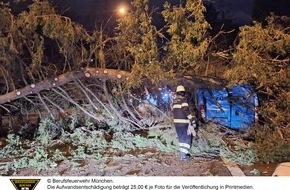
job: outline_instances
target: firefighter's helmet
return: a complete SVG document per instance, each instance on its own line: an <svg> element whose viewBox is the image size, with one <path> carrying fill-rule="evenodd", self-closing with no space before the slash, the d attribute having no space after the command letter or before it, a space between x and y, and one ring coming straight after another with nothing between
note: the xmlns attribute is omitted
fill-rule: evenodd
<svg viewBox="0 0 290 190"><path fill-rule="evenodd" d="M180 85L178 86L177 87L176 92L185 92L185 90L184 86Z"/></svg>

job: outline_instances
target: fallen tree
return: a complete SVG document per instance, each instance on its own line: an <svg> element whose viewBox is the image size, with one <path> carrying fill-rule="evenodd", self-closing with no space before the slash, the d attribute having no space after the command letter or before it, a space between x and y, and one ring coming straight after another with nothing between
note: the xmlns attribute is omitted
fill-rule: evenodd
<svg viewBox="0 0 290 190"><path fill-rule="evenodd" d="M111 69L93 68L87 68L82 70L69 72L62 74L52 79L50 79L33 84L31 84L23 88L14 90L14 91L5 94L0 96L0 105L17 99L25 97L30 94L37 94L42 91L44 90L48 90L54 87L58 87L66 84L72 81L75 81L82 78L96 78L102 80L116 80L120 81L129 80L130 73L129 73L125 71L120 71Z"/></svg>

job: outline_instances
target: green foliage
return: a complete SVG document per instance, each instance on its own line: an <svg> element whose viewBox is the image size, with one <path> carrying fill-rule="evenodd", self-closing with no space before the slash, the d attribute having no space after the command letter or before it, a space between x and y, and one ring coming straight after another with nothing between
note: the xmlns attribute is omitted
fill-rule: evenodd
<svg viewBox="0 0 290 190"><path fill-rule="evenodd" d="M38 172L39 171L44 171L52 169L52 167L55 163L48 158L48 154L46 150L42 149L36 149L36 151L32 154L34 155L28 155L31 156L31 157L28 162L28 167L36 168Z"/></svg>
<svg viewBox="0 0 290 190"><path fill-rule="evenodd" d="M74 132L67 138L66 142L71 144L75 147L77 147L77 149L73 151L72 152L72 156L75 157L82 158L89 157L88 154L95 154L95 157L98 158L99 154L103 154L108 146L109 146L107 141L105 140L104 136L104 132L100 131L94 131L88 132L84 131L79 128L78 128L74 130Z"/></svg>
<svg viewBox="0 0 290 190"><path fill-rule="evenodd" d="M69 143L73 143L71 144L75 146L80 145L85 145L88 139L87 134L88 133L84 131L79 128L77 128L77 130L76 128L72 134L71 134L69 139L68 140Z"/></svg>
<svg viewBox="0 0 290 190"><path fill-rule="evenodd" d="M12 170L12 171L16 171L20 169L27 168L32 167L30 168L34 168L38 171L37 172L43 171L50 170L55 163L48 158L48 155L46 151L42 149L36 149L32 154L25 157L23 157L19 159L14 159L13 162L11 162L4 166L4 168L6 172Z"/></svg>
<svg viewBox="0 0 290 190"><path fill-rule="evenodd" d="M117 150L128 151L133 150L137 148L139 149L154 148L161 151L172 152L176 152L178 149L178 142L175 136L172 136L172 130L166 130L162 131L158 129L152 129L148 131L148 136L144 137L140 135L134 135L131 133L126 133L120 132L114 133L112 141L112 148Z"/></svg>
<svg viewBox="0 0 290 190"><path fill-rule="evenodd" d="M29 159L30 158L24 157L22 158L18 159L20 160L15 160L15 159L10 163L6 165L3 167L7 173L10 170L14 170L12 169L16 170L19 169L26 168L28 167Z"/></svg>
<svg viewBox="0 0 290 190"><path fill-rule="evenodd" d="M150 140L139 135L135 135L137 136L134 136L133 140L133 144L138 148L141 149L148 148L152 147L153 144L150 143L152 142L148 141Z"/></svg>
<svg viewBox="0 0 290 190"><path fill-rule="evenodd" d="M0 35L2 38L4 34L9 31L10 26L11 28L12 22L12 16L10 12L11 11L9 7L2 2L0 2L0 20L1 24L0 29Z"/></svg>
<svg viewBox="0 0 290 190"><path fill-rule="evenodd" d="M257 156L254 147L253 143L248 143L243 141L237 137L233 139L230 137L226 137L222 131L221 133L220 127L214 124L209 124L200 128L198 132L198 138L193 141L193 145L191 150L194 155L200 155L217 156L226 158L231 161L242 164L254 164L257 160Z"/></svg>
<svg viewBox="0 0 290 190"><path fill-rule="evenodd" d="M57 161L61 161L66 159L66 158L63 153L63 152L58 149L56 149L51 152L52 156L52 160Z"/></svg>
<svg viewBox="0 0 290 190"><path fill-rule="evenodd" d="M233 68L227 72L226 77L230 80L235 82L237 81L251 83L257 87L260 98L260 105L259 112L260 116L267 123L277 127L289 127L290 120L289 113L290 113L289 106L290 101L289 90L290 78L289 78L290 40L289 30L287 28L290 22L290 18L284 17L277 17L273 15L267 19L267 24L263 25L259 23L256 23L252 26L247 26L241 27L239 37L239 42L236 48L236 51L233 55Z"/></svg>
<svg viewBox="0 0 290 190"><path fill-rule="evenodd" d="M94 131L93 130L92 135L87 142L86 146L87 148L86 152L89 154L97 153L98 154L103 154L108 147L109 145L105 138L104 137L104 133L106 132L98 131Z"/></svg>
<svg viewBox="0 0 290 190"><path fill-rule="evenodd" d="M260 174L261 176L261 171L260 171L257 169L252 169L254 170L250 171L251 174L259 176Z"/></svg>
<svg viewBox="0 0 290 190"><path fill-rule="evenodd" d="M178 149L179 151L179 143L176 135L175 130L173 127L171 127L161 130L162 129L150 129L148 132L148 137L151 142L155 144L155 147L159 150L170 152L174 151L175 153Z"/></svg>
<svg viewBox="0 0 290 190"><path fill-rule="evenodd" d="M152 148L156 148L157 150L169 152L175 152L178 148L174 143L173 145L173 141L176 141L176 138L173 139L172 137L168 138L166 138L168 137L166 134L166 133L161 134L159 133L160 136L157 136L154 138L146 138L139 135L134 136L133 143L137 148L141 149ZM160 140L159 138L160 137Z"/></svg>
<svg viewBox="0 0 290 190"><path fill-rule="evenodd" d="M152 14L149 13L149 4L148 0L133 0L132 3L132 8L133 10L124 17L120 19L117 28L118 32L117 45L119 45L119 50L125 54L128 54L132 60L130 68L132 68L132 73L131 80L126 84L129 86L133 86L137 85L141 83L144 77L153 79L152 82L154 83L159 81L162 77L162 71L161 66L159 62L159 54L157 44L157 31L156 27L152 23Z"/></svg>
<svg viewBox="0 0 290 190"><path fill-rule="evenodd" d="M63 55L67 59L73 59L72 63L76 65L81 61L82 57L82 51L76 50L75 43L79 43L79 40L87 40L88 36L83 28L71 22L69 18L59 16L51 5L48 1L36 1L31 5L29 7L29 11L21 13L18 18L17 27L25 26L21 32L30 40L28 46L31 53L32 61L32 68L39 68L39 67L45 59L43 52L44 48L44 40L46 36L52 40L56 40L59 46L59 53ZM42 30L42 35L36 32L40 27Z"/></svg>
<svg viewBox="0 0 290 190"><path fill-rule="evenodd" d="M49 118L46 118L40 121L40 122L36 136L36 142L37 142L46 147L47 146L51 143L52 140L55 136L54 132L52 128L53 121Z"/></svg>
<svg viewBox="0 0 290 190"><path fill-rule="evenodd" d="M231 149L229 145L222 146L220 150L220 156L226 158L231 161L237 163L242 164L249 165L253 164L257 162L257 154L254 149L253 144L248 144L246 147L244 144L240 143L235 143L237 144L233 147Z"/></svg>
<svg viewBox="0 0 290 190"><path fill-rule="evenodd" d="M209 124L207 125L206 125L201 128L199 128L197 135L199 136L193 140L192 146L191 150L194 155L197 154L203 154L203 153L211 155L211 154L215 155L219 155L221 147L225 146L225 142L222 139L222 135L223 135L219 130L218 126Z"/></svg>
<svg viewBox="0 0 290 190"><path fill-rule="evenodd" d="M89 66L89 61L94 54L100 50L99 33L88 34L86 30L81 26L73 22L68 18L57 14L53 7L47 0L41 1L35 0L26 10L17 15L13 15L8 5L0 4L0 16L1 20L0 33L0 61L2 73L0 77L0 82L4 81L5 87L4 92L8 92L16 88L20 88L29 81L35 82L46 79L70 70L79 68L81 64L85 63Z"/></svg>
<svg viewBox="0 0 290 190"><path fill-rule="evenodd" d="M6 142L7 140L7 145L3 148L0 151L0 157L3 158L13 158L18 155L21 154L23 154L25 151L22 146L22 144L21 140L19 136L14 134L9 134L7 137Z"/></svg>
<svg viewBox="0 0 290 190"><path fill-rule="evenodd" d="M254 131L255 139L256 137L255 143L253 148L257 153L258 159L260 162L269 163L277 163L282 162L289 161L290 157L290 146L289 142L285 139L281 139L282 131L281 129L277 128L270 127L266 125L262 126L257 126Z"/></svg>
<svg viewBox="0 0 290 190"><path fill-rule="evenodd" d="M74 131L79 121L78 122L78 117L74 116L72 116L71 119L71 121L69 125L69 129L73 131Z"/></svg>
<svg viewBox="0 0 290 190"><path fill-rule="evenodd" d="M87 157L88 156L85 152L85 147L83 146L78 146L77 149L72 152L73 159L83 159Z"/></svg>
<svg viewBox="0 0 290 190"><path fill-rule="evenodd" d="M201 1L195 0L190 0L186 2L185 6L179 5L172 7L169 3L165 3L164 6L165 9L162 14L165 20L168 25L167 33L172 37L165 48L168 53L165 62L168 70L173 69L178 72L185 72L189 69L193 70L204 56L208 50L209 42L207 32L211 27L205 19L204 13L206 10Z"/></svg>
<svg viewBox="0 0 290 190"><path fill-rule="evenodd" d="M134 147L133 140L134 136L130 133L122 132L118 132L114 133L111 143L111 147L114 149L124 151L128 151L134 149L135 145Z"/></svg>

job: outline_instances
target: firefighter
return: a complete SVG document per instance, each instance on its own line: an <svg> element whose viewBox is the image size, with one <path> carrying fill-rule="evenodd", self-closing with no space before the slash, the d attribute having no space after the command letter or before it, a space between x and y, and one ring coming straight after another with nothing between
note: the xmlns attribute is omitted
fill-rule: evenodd
<svg viewBox="0 0 290 190"><path fill-rule="evenodd" d="M190 154L189 152L191 147L192 137L192 136L196 136L196 120L194 116L190 113L189 109L189 105L187 101L186 94L184 86L180 85L178 85L176 91L176 96L174 100L173 101L172 110L173 108L174 123L179 142L180 158L181 161L185 161L190 160Z"/></svg>

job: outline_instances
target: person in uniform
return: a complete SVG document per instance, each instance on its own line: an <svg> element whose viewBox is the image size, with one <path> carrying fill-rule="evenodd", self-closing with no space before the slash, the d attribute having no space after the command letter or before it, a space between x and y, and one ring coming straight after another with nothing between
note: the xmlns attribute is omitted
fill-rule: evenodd
<svg viewBox="0 0 290 190"><path fill-rule="evenodd" d="M193 136L196 136L196 121L195 117L191 114L189 109L189 105L187 101L186 92L184 86L180 85L178 85L176 91L176 96L173 102L172 108L173 110L174 123L179 142L180 158L181 161L185 161L190 160L190 150Z"/></svg>

